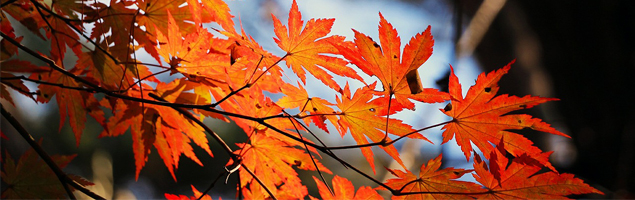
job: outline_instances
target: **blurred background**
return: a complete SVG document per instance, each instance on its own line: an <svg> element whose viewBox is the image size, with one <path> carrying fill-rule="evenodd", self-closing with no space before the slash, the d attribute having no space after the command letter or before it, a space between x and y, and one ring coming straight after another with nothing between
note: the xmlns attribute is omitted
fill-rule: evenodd
<svg viewBox="0 0 635 200"><path fill-rule="evenodd" d="M512 69L501 81L499 94L505 93L520 96L531 95L560 98L560 101L543 104L526 112L547 122L573 138L568 139L534 131L519 131L545 151L555 151L551 158L552 162L561 173L573 173L590 185L604 192L607 196L589 195L578 198L635 198L635 97L631 78L635 73L635 1L567 1L469 0L335 1L308 0L297 2L305 22L312 18L337 18L331 34L343 35L352 40L351 27L378 40L379 11L398 30L403 47L411 37L431 26L435 42L433 55L419 70L424 87L446 89L450 63L454 66L465 92L473 83L479 73L497 69L516 59ZM103 129L90 117L79 147L75 145L75 140L68 123L59 130L59 113L56 103L41 105L24 98L14 107L2 101L36 139L44 138L43 147L51 154L79 154L64 171L86 177L98 185L89 188L108 198L140 199L163 198L164 193L192 195L190 184L202 192L222 172L228 158L214 143L210 142L215 158L207 157L202 149L193 147L204 167L199 166L188 159L181 159L175 182L154 150L136 182L134 176L134 161L129 133L113 138L97 138ZM272 13L285 24L291 4L290 0L265 0L243 1L227 1L236 20L241 20L246 33L251 35L266 49L280 56L284 54L273 41ZM396 144L410 170L417 173L421 164L443 152L444 167L472 168L471 161L467 162L453 140L441 146L441 130L437 128L423 132L434 144L417 141L400 142ZM449 119L437 110L446 104L417 104L416 111L405 111L394 116L404 120L415 128L423 128ZM2 149L17 159L29 147L2 117L2 132L11 139L2 141ZM230 144L244 142L245 136L236 137L241 130L233 124L207 119L206 123ZM223 176L210 192L211 198L235 199L237 175L232 175L225 185ZM358 187L369 183L365 178L345 169L331 159L326 158L321 161L339 175L350 179ZM334 102L335 95L314 79L309 79L307 86L310 96L318 96ZM337 152L341 157L371 172L358 149ZM380 166L397 168L386 155L376 151L379 179L392 178ZM333 145L355 144L350 136L329 135L316 129L322 139ZM312 176L318 176L313 172L301 174L311 196L318 196ZM16 35L25 35L24 44L37 44L38 39L16 27ZM361 87L363 83L351 82L352 87ZM376 78L366 76L367 82L372 83ZM287 69L287 75L293 80L294 74ZM161 76L164 81L175 77ZM347 79L337 79L343 85ZM274 100L281 97L273 95Z"/></svg>

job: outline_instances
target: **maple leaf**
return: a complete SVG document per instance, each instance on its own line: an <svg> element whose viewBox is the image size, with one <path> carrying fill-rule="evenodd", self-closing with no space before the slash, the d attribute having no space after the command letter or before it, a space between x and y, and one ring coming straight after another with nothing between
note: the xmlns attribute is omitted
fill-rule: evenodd
<svg viewBox="0 0 635 200"><path fill-rule="evenodd" d="M374 190L368 186L363 186L359 188L356 193L353 185L351 181L347 180L347 179L336 175L332 180L333 189L334 195L331 194L324 183L316 177L313 177L317 185L320 194L323 199L327 200L350 199L384 199Z"/></svg>
<svg viewBox="0 0 635 200"><path fill-rule="evenodd" d="M398 178L388 180L384 183L393 189L398 190L403 193L414 192L429 192L431 193L426 193L398 196L393 196L392 199L465 199L470 198L469 193L483 192L484 190L477 184L469 182L454 180L463 176L464 174L472 172L474 170L456 169L451 167L440 170L441 164L442 156L441 154L436 158L428 161L428 163L422 165L418 176L409 171L404 172L400 170L395 170L387 169L390 173L398 177ZM385 188L381 187L377 189L386 190ZM447 191L447 194L442 193Z"/></svg>
<svg viewBox="0 0 635 200"><path fill-rule="evenodd" d="M267 70L268 73L276 77L280 77L282 75L280 67L276 67L278 62L280 58L263 49L261 45L254 40L251 36L247 35L241 25L241 34L234 32L220 31L221 34L228 37L231 41L235 42L235 45L229 46L232 50L232 59L230 60L233 64L242 64L239 62L245 62L241 66L248 66L258 61L262 58L262 65L272 69Z"/></svg>
<svg viewBox="0 0 635 200"><path fill-rule="evenodd" d="M173 200L194 200L199 198L203 193L199 191L192 185L191 186L192 190L194 194L194 196L189 197L185 195L177 195L166 193L164 195L166 199ZM201 200L212 200L212 199L209 195L205 194L207 195L202 196ZM220 200L221 200L220 196L219 199Z"/></svg>
<svg viewBox="0 0 635 200"><path fill-rule="evenodd" d="M268 195L269 196L264 189L260 188L262 187L257 184L259 183L252 183L254 184L250 184L249 188L245 187L242 187L242 193L245 199L267 199Z"/></svg>
<svg viewBox="0 0 635 200"><path fill-rule="evenodd" d="M33 149L29 149L23 153L16 164L7 151L3 161L3 169L1 176L3 183L3 188L7 188L2 193L2 199L43 199L66 198L66 193L57 177L44 161L40 159ZM52 155L51 158L59 168L63 168L74 159L76 155ZM80 177L74 175L69 177L75 180L84 186L95 185ZM70 189L73 190L72 186Z"/></svg>
<svg viewBox="0 0 635 200"><path fill-rule="evenodd" d="M71 19L77 20L81 18L76 14L79 13L90 13L94 12L93 8L84 3L84 2L72 0L58 0L51 2L51 4L52 10L61 15L67 17Z"/></svg>
<svg viewBox="0 0 635 200"><path fill-rule="evenodd" d="M230 45L229 41L216 38L204 28L197 27L183 38L179 26L168 10L167 15L167 38L161 31L157 31L157 38L161 47L158 49L159 55L161 55L173 70L186 74L193 74L197 76L209 77L226 76L225 69L230 65L229 54L220 52L221 50L226 49Z"/></svg>
<svg viewBox="0 0 635 200"><path fill-rule="evenodd" d="M263 124L255 120L251 120L237 117L231 117L236 123L247 135L251 135L254 133L261 133L277 139L289 144L296 145L302 145L302 142L295 140L290 137L284 135L283 132L296 138L302 138L304 143L312 143L312 141L303 138L299 135L299 131L305 131L304 127L294 120L289 119L285 117L276 117L270 118L268 117L279 115L282 113L282 108L274 103L270 98L264 96L261 91L251 91L243 91L241 95L234 95L228 100L226 104L222 104L222 108L229 112L237 113L254 118L268 118L263 121L271 126L276 128L278 130L274 130ZM316 151L315 148L309 147L309 151Z"/></svg>
<svg viewBox="0 0 635 200"><path fill-rule="evenodd" d="M476 81L476 85L471 86L463 99L461 87L453 70L450 76L449 89L451 101L442 112L449 116L454 117L452 121L443 127L443 143L449 142L456 135L456 141L469 161L472 149L470 142L474 143L484 154L487 158L494 149L493 145L504 137L505 149L515 156L525 153L532 155L541 154L541 150L534 146L532 142L521 135L506 131L507 130L528 128L553 134L569 137L565 134L552 128L549 124L525 114L505 114L512 111L529 108L545 102L559 100L555 98L547 98L531 96L520 97L504 95L495 96L499 88L497 84L501 77L508 72L513 61L501 69L486 74L481 72ZM547 161L543 159L542 163L555 170Z"/></svg>
<svg viewBox="0 0 635 200"><path fill-rule="evenodd" d="M307 194L308 196L308 191L306 187L299 182L292 181L288 181L278 188L275 197L278 199L303 199ZM271 199L268 193L264 190L260 184L256 182L252 182L247 189L246 186L242 188L242 193L245 199Z"/></svg>
<svg viewBox="0 0 635 200"><path fill-rule="evenodd" d="M372 141L376 143L381 142L384 138L386 143L391 141L382 130L388 129L387 132L394 135L402 136L415 131L411 126L404 123L400 120L396 119L387 119L383 116L390 112L395 112L391 109L389 112L387 108L388 103L386 98L381 98L373 99L373 96L366 87L356 90L351 98L348 84L344 87L344 93L341 100L337 97L337 106L341 111L338 122L340 126L339 130L342 137L349 129L352 136L358 145L362 145L369 144L367 137ZM392 145L386 146L379 146L385 151L401 165L406 168L399 156L397 149ZM360 147L361 151L375 173L373 153L370 147ZM428 140L419 133L415 133L407 137L418 139Z"/></svg>
<svg viewBox="0 0 635 200"><path fill-rule="evenodd" d="M575 194L583 194L592 193L603 194L602 192L584 183L581 179L575 178L573 174L564 173L560 174L552 171L537 174L544 166L532 155L523 154L509 161L505 156L505 151L502 146L507 145L501 141L498 148L490 153L489 168L486 162L481 160L477 153L474 165L476 174L473 174L474 178L485 187L488 191L482 194L472 196L482 199L568 199L564 196ZM552 152L539 154L538 157L548 157Z"/></svg>
<svg viewBox="0 0 635 200"><path fill-rule="evenodd" d="M133 65L128 65L116 64L114 60L108 58L106 54L99 50L84 52L77 55L78 59L75 67L83 70L87 72L87 77L94 79L97 85L110 90L122 90L127 89L137 82L134 80L143 77L148 77L144 80L155 82L160 82L152 74L146 66L141 64Z"/></svg>
<svg viewBox="0 0 635 200"><path fill-rule="evenodd" d="M101 45L103 49L108 49L114 57L122 61L126 61L131 60L130 55L136 49L131 49L132 45L132 39L136 40L139 44L135 47L142 47L155 59L160 62L159 56L155 48L156 44L154 36L154 33L148 33L146 29L142 29L134 23L139 15L136 10L131 8L134 2L125 0L121 1L117 1L111 0L108 6L102 2L97 2L92 5L96 8L96 11L86 16L88 19L92 19L96 21L91 33L90 37L99 41L103 35L107 45Z"/></svg>
<svg viewBox="0 0 635 200"><path fill-rule="evenodd" d="M64 63L63 61L66 54L66 47L69 47L76 56L82 53L82 46L79 40L79 35L69 26L74 26L78 30L84 29L79 25L68 24L63 20L56 17L52 17L49 19L43 19L47 21L49 26L46 27L53 30L46 31L46 35L50 40L51 45L51 49L50 54L52 59L60 66L64 67Z"/></svg>
<svg viewBox="0 0 635 200"><path fill-rule="evenodd" d="M337 122L337 116L334 115L335 112L333 108L329 107L335 105L319 97L309 97L307 92L302 86L298 84L299 88L293 86L289 84L285 84L282 88L282 91L285 95L276 102L276 104L284 108L292 109L295 108L300 108L300 112L304 114L308 113L310 115L314 115L303 119L304 119L305 123L309 124L309 120L313 122L317 126L324 131L329 132L324 122L328 119L334 126Z"/></svg>
<svg viewBox="0 0 635 200"><path fill-rule="evenodd" d="M212 157L212 154L209 148L208 141L202 128L184 117L177 111L172 108L168 107L149 104L142 105L138 102L119 99L114 100L116 107L112 107L111 102L106 97L101 101L101 105L112 110L115 114L107 120L106 129L101 133L100 137L109 136L113 137L123 134L130 128L133 142L133 151L135 159L136 173L136 178L138 178L140 171L145 165L152 146L156 148L159 155L175 180L174 170L178 169L178 165L181 155L184 155L199 165L203 165L194 153L191 144L192 141L203 149ZM159 83L155 92L159 96L169 101L176 101L185 88L180 83L181 79L177 79L169 84ZM142 94L138 91L134 90L129 90L127 95L140 98ZM149 89L143 90L143 96L148 97Z"/></svg>
<svg viewBox="0 0 635 200"><path fill-rule="evenodd" d="M362 78L352 69L346 66L347 62L340 58L323 55L327 53L332 54L337 53L337 49L331 44L343 42L344 38L341 36L331 36L324 38L330 31L335 19L312 19L308 21L303 31L302 29L303 23L297 4L294 0L289 14L288 25L289 31L273 14L274 28L275 33L278 38L273 38L279 47L287 52L286 63L306 85L306 79L303 67L326 85L338 91L341 88L323 68L337 75L349 77L363 82Z"/></svg>
<svg viewBox="0 0 635 200"><path fill-rule="evenodd" d="M253 134L250 139L251 144L237 144L241 149L233 152L240 155L243 165L255 173L255 174L276 197L277 192L276 187L282 184L292 184L301 186L299 176L292 166L305 170L317 170L313 163L312 158L303 150L295 148L290 144L272 137L267 136L263 134ZM259 184L253 180L253 177L247 172L241 168L240 171L241 187L245 187L246 183ZM331 174L331 171L316 160L315 163L320 171ZM234 164L232 160L228 165ZM297 196L294 198L303 198Z"/></svg>
<svg viewBox="0 0 635 200"><path fill-rule="evenodd" d="M21 80L5 80L8 78L12 78L16 77L12 74L8 73L1 72L3 73L0 73L0 77L4 79L0 85L0 98L7 100L10 103L15 106L15 104L7 88L13 88L17 91L27 96L33 98L29 93L28 95L28 91L30 91L24 84Z"/></svg>
<svg viewBox="0 0 635 200"><path fill-rule="evenodd" d="M10 24L9 20L6 19L6 16L4 16L4 12L5 12L12 16L16 20L26 27L32 33L45 40L45 38L40 31L40 28L46 26L46 24L39 15L31 1L27 0L19 0L12 3L6 5L2 7L2 17L3 29L5 24ZM4 28L2 32L7 33Z"/></svg>
<svg viewBox="0 0 635 200"><path fill-rule="evenodd" d="M15 106L13 99L10 94L7 88L11 88L20 93L36 101L37 101L30 92L31 90L27 88L23 81L19 79L10 79L18 77L11 73L21 73L40 72L44 71L42 67L35 66L35 65L28 61L25 61L14 59L10 60L4 60L0 61L0 64L2 67L0 74L2 80L2 84L0 86L0 98L5 99Z"/></svg>
<svg viewBox="0 0 635 200"><path fill-rule="evenodd" d="M168 20L169 12L174 17L177 24L182 29L183 33L191 32L196 26L195 24L184 22L188 20L192 21L192 14L198 14L202 15L206 13L189 13L190 9L185 6L180 6L188 2L184 0L158 1L146 0L136 2L138 6L145 14L138 16L137 22L141 26L145 26L149 33L154 33L158 30L165 33L169 28L166 22Z"/></svg>
<svg viewBox="0 0 635 200"><path fill-rule="evenodd" d="M400 52L401 44L397 31L386 21L380 12L380 16L379 35L381 46L374 41L368 36L353 29L355 36L355 40L354 44L351 43L335 44L335 46L344 57L359 68L368 75L378 77L382 84L383 88L383 92L376 93L385 97L394 96L396 101L408 109L414 108L414 104L407 99L412 99L423 102L430 103L442 102L449 99L448 95L435 89L427 88L419 89L416 91L410 89L413 84L420 85L420 81L418 80L408 82L407 75L414 73L416 78L417 69L429 58L432 53L432 47L434 43L429 26L425 31L414 36L406 46L402 56Z"/></svg>
<svg viewBox="0 0 635 200"><path fill-rule="evenodd" d="M63 126L68 115L70 125L75 136L77 146L79 145L81 137L87 119L85 114L89 114L101 124L105 124L104 112L99 107L98 100L87 92L75 89L64 88L56 86L41 84L39 88L38 102L45 103L49 102L52 97L55 96L59 109L60 115L60 120L59 131ZM68 87L81 88L81 85L72 78L56 71L52 71L51 73L34 73L31 75L34 79L36 76L46 82L60 84ZM77 73L78 68L74 68L70 73Z"/></svg>
<svg viewBox="0 0 635 200"><path fill-rule="evenodd" d="M6 16L4 12L0 12L0 29L2 33L7 34L9 38L14 40L21 43L24 37L22 36L16 37L14 29L12 25ZM1 61L5 61L14 56L18 54L18 47L8 42L7 39L3 38L1 39L0 40L0 59ZM3 7L3 11L4 9L5 8L10 8L13 6L9 5Z"/></svg>
<svg viewBox="0 0 635 200"><path fill-rule="evenodd" d="M226 31L235 32L234 26L233 17L230 13L230 10L228 6L224 1L220 0L202 0L202 5L196 0L187 0L190 10L193 16L194 20L197 24L204 23L211 21L218 23ZM205 18L209 15L209 19Z"/></svg>

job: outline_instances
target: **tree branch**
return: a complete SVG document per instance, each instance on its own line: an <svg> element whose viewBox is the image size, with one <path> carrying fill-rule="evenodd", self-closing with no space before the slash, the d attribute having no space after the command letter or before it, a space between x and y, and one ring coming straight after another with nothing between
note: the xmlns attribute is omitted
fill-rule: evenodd
<svg viewBox="0 0 635 200"><path fill-rule="evenodd" d="M83 193L95 199L106 199L98 195L87 189L83 186L67 176L55 163L51 158L40 146L26 130L9 112L5 110L3 105L0 104L2 114L7 120L18 132L25 140L37 153L55 174L60 181L62 185L71 199L76 199L72 192L67 184L72 186Z"/></svg>

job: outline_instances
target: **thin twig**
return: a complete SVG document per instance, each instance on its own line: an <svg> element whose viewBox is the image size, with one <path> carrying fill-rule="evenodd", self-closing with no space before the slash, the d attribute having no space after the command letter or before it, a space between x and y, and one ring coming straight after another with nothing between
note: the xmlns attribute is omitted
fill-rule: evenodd
<svg viewBox="0 0 635 200"><path fill-rule="evenodd" d="M209 188L206 188L196 200L200 200L213 188L215 184L220 178L221 177L228 172L224 171L223 172L219 174L216 178L211 184L211 185L207 187Z"/></svg>
<svg viewBox="0 0 635 200"><path fill-rule="evenodd" d="M310 156L311 160L319 175L322 182L324 183L331 194L331 195L335 196L335 194L332 189L329 185L325 179L318 166L315 160L315 159L309 150L307 145L306 144L305 142L304 144L303 142L306 153ZM294 122L294 120L298 120L293 118L288 118L291 123L301 139L304 139L302 135L297 127ZM288 114L286 111L282 110L282 112L288 115Z"/></svg>
<svg viewBox="0 0 635 200"><path fill-rule="evenodd" d="M106 199L102 197L87 189L83 186L67 176L55 163L52 159L40 146L27 131L9 112L5 110L3 105L0 104L2 114L5 118L37 153L51 169L55 174L60 181L62 185L71 199L77 199L71 191L67 184L72 186L83 193L95 199Z"/></svg>
<svg viewBox="0 0 635 200"><path fill-rule="evenodd" d="M208 127L196 117L191 113L187 111L182 109L183 108L171 107L190 120L194 122L200 126L207 132L211 135L213 139L217 141L226 152L234 161L234 162L238 162L239 160L232 150L221 137ZM155 99L163 102L167 102L166 100L160 97L153 93L149 93L149 96Z"/></svg>
<svg viewBox="0 0 635 200"><path fill-rule="evenodd" d="M22 75L18 76L12 77L0 77L0 79L5 80L23 80L32 82L40 84L47 85L55 86L60 88L77 90L82 91L90 92L92 93L96 92L96 90L88 88L80 87L67 86L63 84L55 83L48 82L39 80L33 79L28 78Z"/></svg>
<svg viewBox="0 0 635 200"><path fill-rule="evenodd" d="M250 169L245 166L245 164L241 163L242 167L261 185L270 196L272 198L275 200L277 200L277 199L270 190Z"/></svg>
<svg viewBox="0 0 635 200"><path fill-rule="evenodd" d="M275 66L285 58L286 58L286 54L285 56L281 58L273 64L270 66L262 73L252 82L249 82L237 90L233 90L227 95L220 100L210 105L213 109L214 108L220 104L234 95L245 89L249 88L255 84L267 71ZM255 68L257 71L258 67L258 66L261 62L263 58L261 55L261 58L257 64ZM253 78L253 73L249 80L250 81L251 81L251 78ZM255 75L255 70L254 73Z"/></svg>
<svg viewBox="0 0 635 200"><path fill-rule="evenodd" d="M262 185L262 186L270 195L273 199L277 199L275 197L266 185L245 166L240 160L237 155L234 154L232 149L226 144L222 138L199 120L189 112L179 108L171 107L176 110L183 115L196 123L208 132L223 148L229 155L235 163L240 163L241 166L254 177L255 180ZM149 93L149 96L155 99L166 102L164 99L160 97L153 93Z"/></svg>

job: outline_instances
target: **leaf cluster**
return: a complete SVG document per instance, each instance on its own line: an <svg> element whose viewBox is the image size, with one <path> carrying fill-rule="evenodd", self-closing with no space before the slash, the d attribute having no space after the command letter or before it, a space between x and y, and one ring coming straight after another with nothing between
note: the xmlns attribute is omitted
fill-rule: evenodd
<svg viewBox="0 0 635 200"><path fill-rule="evenodd" d="M180 160L183 156L202 166L199 156L214 156L209 145L219 145L231 159L219 161L228 164L219 177L237 173L240 179L237 187L244 198L303 199L311 195L296 171L315 171L320 198L329 199L381 198L376 190L390 190L393 199L465 198L563 198L570 194L602 193L569 174L559 174L549 162L548 156L523 136L510 131L525 128L568 137L541 120L528 115L507 113L558 99L529 96L517 97L503 94L497 96L498 82L513 62L496 71L480 75L464 97L453 70L449 78L449 93L422 86L417 70L432 56L434 41L430 27L412 37L402 50L399 33L380 13L378 42L356 30L352 39L330 34L335 19L310 19L305 23L294 0L285 25L272 14L276 43L286 54L276 55L264 49L243 30L236 30L227 4L220 0L135 1L131 0L112 1L108 4L95 1L69 1L14 0L2 2L1 98L12 105L15 100L11 95L23 95L39 103L48 103L55 99L60 111L60 128L68 121L78 146L89 115L104 128L99 137L116 137L130 133L137 179L152 152L158 154L175 181ZM472 157L472 143L483 152L484 159L475 153L474 169L441 168L441 155L422 166L418 176L408 170L394 145L398 140L413 139L431 142L420 132L443 125L443 144L455 137L467 160ZM341 149L359 149L375 174L375 152L372 147L378 147L401 165L402 169L386 169L396 177L383 182L339 157L336 152ZM447 106L440 110L453 120L417 129L392 116L405 110L414 110L415 102L432 104L448 102ZM234 149L210 127L201 122L207 117L236 123L248 137ZM350 182L322 164L322 159L333 159L380 187L363 186L356 191ZM50 44L50 51L39 52L21 42L23 37L15 35L8 15ZM41 171L26 163L35 162L32 154L26 154L16 166L11 158L4 159L3 181L13 181L21 171ZM330 88L336 102L308 95L305 87L309 74ZM310 130L312 125L326 132L337 132L341 137L350 134L357 144L333 147L319 139L325 136ZM14 58L19 53L25 53L47 64L41 65ZM289 67L301 80L286 80L283 67ZM211 188L201 193L193 186L194 198L212 199L206 194ZM454 180L470 173L478 183ZM63 193L46 189L38 191L58 198ZM137 60L138 52L148 53L154 60ZM66 165L73 157L55 157L59 165ZM205 150L206 155L195 155L193 144ZM190 199L185 195L165 194L165 198ZM70 54L79 59L72 66L65 62ZM157 76L166 73L173 77L172 81L159 80ZM377 78L369 84L357 72ZM351 88L348 81L362 82L364 87ZM335 174L330 185L322 173ZM25 81L38 84L34 91L26 87ZM282 98L273 100L265 94L283 94ZM4 190L2 197L15 197L11 190ZM203 28L206 23L215 23L221 28ZM334 76L345 78L347 82L335 81ZM548 173L535 174L546 166ZM27 197L45 198L37 193Z"/></svg>

